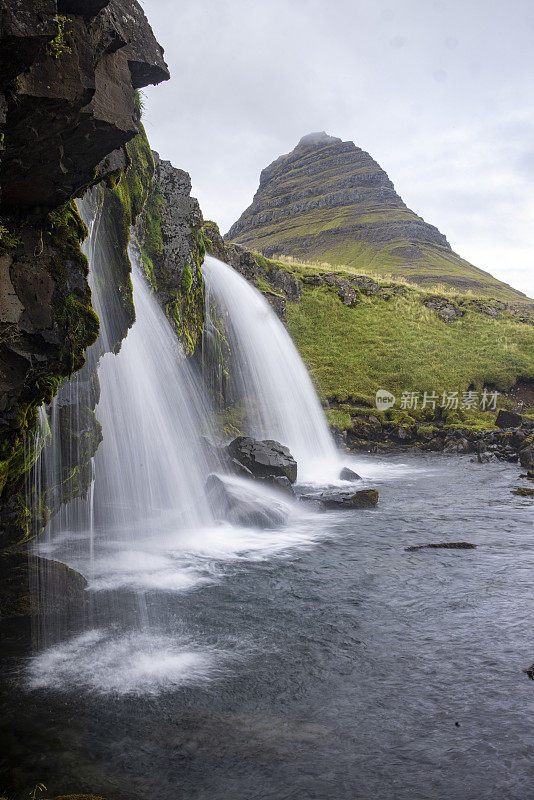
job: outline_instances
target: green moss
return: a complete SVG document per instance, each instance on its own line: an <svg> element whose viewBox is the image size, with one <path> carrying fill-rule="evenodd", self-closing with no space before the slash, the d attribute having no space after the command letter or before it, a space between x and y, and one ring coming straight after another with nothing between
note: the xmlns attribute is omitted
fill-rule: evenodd
<svg viewBox="0 0 534 800"><path fill-rule="evenodd" d="M144 127L140 126L140 133L129 142L126 146L129 162L116 186L112 190L116 195L123 210L123 224L128 230L143 209L147 200L154 172L154 161Z"/></svg>
<svg viewBox="0 0 534 800"><path fill-rule="evenodd" d="M341 429L349 429L352 423L350 414L348 411L340 409L330 409L325 412L329 425Z"/></svg>
<svg viewBox="0 0 534 800"><path fill-rule="evenodd" d="M53 58L58 59L67 54L72 54L72 49L69 44L66 34L66 30L69 22L69 18L63 15L57 15L58 34L47 44L47 54Z"/></svg>
<svg viewBox="0 0 534 800"><path fill-rule="evenodd" d="M231 405L217 412L215 416L217 426L225 437L234 437L242 435L243 430L246 430L246 411L241 405Z"/></svg>
<svg viewBox="0 0 534 800"><path fill-rule="evenodd" d="M424 426L420 425L417 430L418 437L429 438L435 436L439 432L439 428L432 426Z"/></svg>
<svg viewBox="0 0 534 800"><path fill-rule="evenodd" d="M0 223L0 255L5 253L18 247L21 243L20 238L14 234L4 225Z"/></svg>
<svg viewBox="0 0 534 800"><path fill-rule="evenodd" d="M181 286L182 293L186 294L190 291L193 284L193 279L190 264L186 263L183 269L182 275Z"/></svg>

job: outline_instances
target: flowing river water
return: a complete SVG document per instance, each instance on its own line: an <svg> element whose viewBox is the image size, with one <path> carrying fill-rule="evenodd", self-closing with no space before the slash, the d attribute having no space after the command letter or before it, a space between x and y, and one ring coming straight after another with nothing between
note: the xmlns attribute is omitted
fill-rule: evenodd
<svg viewBox="0 0 534 800"><path fill-rule="evenodd" d="M380 489L380 504L373 510L315 514L299 512L284 529L267 531L214 527L180 545L180 553L149 546L161 561L152 563L138 551L121 551L114 582L87 591L94 626L88 629L81 610L67 622L68 634L40 656L28 658L14 641L2 664L2 774L22 791L42 780L53 794L85 791L120 800L204 800L269 799L404 800L530 800L534 783L533 735L534 685L522 671L534 660L534 637L532 632L534 549L529 501L510 494L519 481L517 465L472 463L470 457L406 454L384 457L359 457L350 463ZM109 627L109 594L112 585L118 620L137 609L142 592L147 615L156 607L158 624L149 628ZM478 549L404 551L406 546L446 540L473 542ZM161 587L152 580L158 571L165 579Z"/></svg>

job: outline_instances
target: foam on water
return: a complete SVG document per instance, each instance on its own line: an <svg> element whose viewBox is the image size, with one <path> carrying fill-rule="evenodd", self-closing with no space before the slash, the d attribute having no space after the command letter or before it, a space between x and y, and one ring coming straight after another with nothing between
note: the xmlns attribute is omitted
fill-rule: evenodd
<svg viewBox="0 0 534 800"><path fill-rule="evenodd" d="M182 642L169 635L138 631L122 634L112 629L91 629L47 649L32 660L28 673L28 684L31 689L87 690L103 694L156 694L168 689L204 682L215 676L222 663L230 658L231 654L208 648L201 648L190 642Z"/></svg>

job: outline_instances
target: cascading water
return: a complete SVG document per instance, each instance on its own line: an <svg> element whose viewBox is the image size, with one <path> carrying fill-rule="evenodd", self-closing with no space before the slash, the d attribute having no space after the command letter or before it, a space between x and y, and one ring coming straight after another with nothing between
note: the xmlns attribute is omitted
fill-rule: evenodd
<svg viewBox="0 0 534 800"><path fill-rule="evenodd" d="M136 321L117 354L112 353L116 297L108 299L101 289L105 282L107 265L102 219L98 214L91 226L85 250L89 258L93 304L100 318L101 332L93 348L98 356L103 351L97 372L103 390L95 413L102 426L102 441L94 461L94 483L88 503L77 499L63 507L49 527L50 539L68 531L99 529L113 530L115 536L131 540L136 526L157 531L163 526L198 527L212 521L204 487L206 476L217 464L208 462L201 434L208 433L211 414L196 378L170 326L146 282L135 251L130 252ZM47 482L57 484L65 454L61 452L61 425L80 423L80 385L88 380L83 371L66 384L51 407L52 446L45 453ZM89 209L82 204L81 209L86 217ZM60 412L67 408L67 418Z"/></svg>
<svg viewBox="0 0 534 800"><path fill-rule="evenodd" d="M297 461L299 469L299 480L335 480L339 471L339 458L319 401L308 373L291 338L267 301L251 284L228 265L208 255L203 266L206 291L205 314L205 353L218 339L218 324L222 321L228 339L232 381L237 399L245 405L251 435L264 439L274 439L289 447Z"/></svg>
<svg viewBox="0 0 534 800"><path fill-rule="evenodd" d="M112 693L153 691L205 677L228 655L227 650L194 641L177 614L172 597L218 580L221 561L271 552L308 542L314 535L300 511L301 528L265 532L215 522L205 487L208 474L222 469L214 449L206 446L213 416L200 381L187 361L170 326L148 286L135 252L131 251L133 292L137 318L117 354L111 352L116 341L117 297L105 290L109 254L105 222L97 213L84 249L89 257L93 302L101 323L101 335L88 354L88 366L64 386L43 420L43 429L50 425L52 438L41 459L44 473L42 492L58 509L67 475L72 476L84 439L83 421L94 368L97 362L101 394L95 413L102 426L102 441L88 469L92 469L94 480L87 499L76 498L62 507L36 545L36 553L68 564L89 579L89 592L81 616L76 612L73 618L56 617L46 623L38 641L39 650L29 669L32 687L80 686ZM291 516L293 505L263 486L233 476L229 481L253 502L255 494L274 507L284 507L284 518ZM39 589L55 576L44 561ZM76 436L61 436L72 428Z"/></svg>
<svg viewBox="0 0 534 800"><path fill-rule="evenodd" d="M214 524L205 489L206 475L221 467L215 455L207 449L201 435L210 433L212 415L199 388L201 384L186 359L170 326L148 286L135 252L130 252L136 320L117 355L112 351L117 312L116 298L103 291L108 268L105 223L97 213L84 249L89 258L93 303L102 323L99 338L88 355L88 366L63 387L42 421L41 430L51 426L50 442L41 456L42 492L50 506L59 510L34 548L38 554L64 562L88 578L91 602L85 602L83 619L65 620L62 615L48 616L39 628L37 642L41 651L33 665L33 685L44 685L56 675L67 684L83 668L98 686L124 681L124 690L158 679L155 652L165 660L167 678L183 680L185 672L200 670L198 653L184 646L180 637L169 637L169 619L165 604L148 602L147 592L179 592L206 581L202 568L180 562L182 541L194 541L200 530ZM102 393L95 413L102 426L102 440L94 460L87 462L94 479L87 499L76 498L59 508L66 476L72 479L84 440L83 414L87 412L87 385L100 355L98 374ZM43 561L37 591L53 594L54 573L49 561ZM131 661L126 676L121 662L125 659ZM81 212L86 217L89 207L82 203ZM59 667L68 660L64 675Z"/></svg>

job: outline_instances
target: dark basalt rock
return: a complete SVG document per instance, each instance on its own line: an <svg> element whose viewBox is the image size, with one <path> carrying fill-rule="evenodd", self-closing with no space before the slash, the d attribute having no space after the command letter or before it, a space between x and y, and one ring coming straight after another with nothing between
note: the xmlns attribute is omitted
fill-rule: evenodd
<svg viewBox="0 0 534 800"><path fill-rule="evenodd" d="M339 478L342 480L352 481L361 480L361 476L360 476L354 471L348 467L344 467L340 472Z"/></svg>
<svg viewBox="0 0 534 800"><path fill-rule="evenodd" d="M253 493L254 482L249 482L250 490L245 483L234 483L231 479L227 479L211 473L208 477L206 484L207 494L215 516L236 525L256 527L266 529L279 527L287 522L288 510L282 503L278 504L271 498L266 498Z"/></svg>
<svg viewBox="0 0 534 800"><path fill-rule="evenodd" d="M279 490L284 493L293 497L295 496L295 491L292 483L287 477L283 476L271 476L264 478L256 478L256 480L262 482L266 483L274 488Z"/></svg>
<svg viewBox="0 0 534 800"><path fill-rule="evenodd" d="M529 446L519 451L519 461L522 467L528 470L534 469L534 446Z"/></svg>
<svg viewBox="0 0 534 800"><path fill-rule="evenodd" d="M102 168L95 177L95 169L109 153L123 146L139 132L139 119L134 89L169 77L162 55L142 10L136 0L110 0L103 11L92 19L80 16L68 16L59 24L56 18L56 4L40 1L40 12L34 19L28 9L29 3L20 2L8 15L8 27L2 30L2 51L5 37L8 51L19 42L24 56L16 59L15 71L9 82L2 76L0 86L6 93L7 107L4 135L4 151L0 176L3 206L44 206L52 208L74 197L103 175ZM26 34L15 36L21 25Z"/></svg>
<svg viewBox="0 0 534 800"><path fill-rule="evenodd" d="M498 413L497 417L494 424L503 429L508 428L515 428L521 426L523 419L521 415L511 411L501 409Z"/></svg>
<svg viewBox="0 0 534 800"><path fill-rule="evenodd" d="M204 299L201 266L204 260L205 250L201 232L203 220L198 201L191 194L191 179L188 173L161 159L157 153L153 152L155 171L151 190L143 213L136 228L136 237L140 244L147 275L154 289L156 296L187 353L191 355L200 344L204 317Z"/></svg>
<svg viewBox="0 0 534 800"><path fill-rule="evenodd" d="M439 317L445 322L451 322L461 318L465 313L465 311L447 298L439 297L434 297L426 300L424 304L428 308L436 311Z"/></svg>
<svg viewBox="0 0 534 800"><path fill-rule="evenodd" d="M254 479L253 473L245 466L241 462L234 458L230 461L230 467L235 474L252 479Z"/></svg>
<svg viewBox="0 0 534 800"><path fill-rule="evenodd" d="M152 84L157 84L169 78L169 71L163 57L164 51L155 38L141 5L135 0L111 0L102 15L102 22L109 20L112 28L125 43L124 51L128 62L133 86L139 88Z"/></svg>
<svg viewBox="0 0 534 800"><path fill-rule="evenodd" d="M227 450L230 457L237 460L251 471L255 476L260 478L285 477L293 484L297 478L297 464L287 447L273 440L259 440L242 436L235 439L228 445Z"/></svg>
<svg viewBox="0 0 534 800"><path fill-rule="evenodd" d="M426 549L475 549L478 545L466 542L447 542L443 543L433 543L409 546L404 548L406 552L413 552Z"/></svg>

